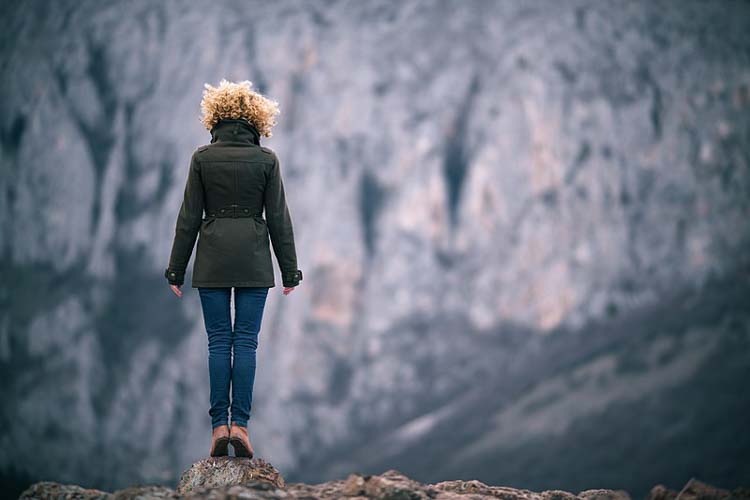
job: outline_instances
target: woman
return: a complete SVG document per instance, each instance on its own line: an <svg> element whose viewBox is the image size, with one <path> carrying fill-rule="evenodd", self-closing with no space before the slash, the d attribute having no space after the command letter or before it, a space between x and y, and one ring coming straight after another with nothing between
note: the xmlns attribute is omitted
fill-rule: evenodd
<svg viewBox="0 0 750 500"><path fill-rule="evenodd" d="M256 365L256 351L263 312L269 288L275 286L269 238L281 271L283 294L287 295L302 281L302 271L298 269L291 216L287 207L279 160L272 150L259 144L260 135L271 137L279 104L253 91L251 81L233 83L222 79L219 87L204 84L201 121L211 134L210 144L199 147L192 153L182 205L177 218L170 259L165 275L174 293L181 298L185 271L197 237L198 241L191 286L198 288L208 340L208 362L210 386L210 414L212 422L211 456L225 456L231 443L236 456L253 457L253 450L247 433ZM234 291L234 324L231 324L229 300ZM231 430L228 425L231 382Z"/></svg>

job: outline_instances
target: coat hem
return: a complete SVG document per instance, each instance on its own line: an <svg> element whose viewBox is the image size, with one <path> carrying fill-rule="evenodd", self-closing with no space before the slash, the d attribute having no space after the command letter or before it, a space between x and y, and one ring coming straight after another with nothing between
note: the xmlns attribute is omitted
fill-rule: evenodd
<svg viewBox="0 0 750 500"><path fill-rule="evenodd" d="M216 282L198 282L194 281L190 284L192 288L205 287L268 287L270 288L275 286L275 282L257 281L238 281Z"/></svg>

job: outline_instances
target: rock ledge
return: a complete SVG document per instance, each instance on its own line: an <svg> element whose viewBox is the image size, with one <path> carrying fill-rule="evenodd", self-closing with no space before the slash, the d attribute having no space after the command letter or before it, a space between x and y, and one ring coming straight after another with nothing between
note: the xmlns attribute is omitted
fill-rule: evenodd
<svg viewBox="0 0 750 500"><path fill-rule="evenodd" d="M575 493L559 490L548 490L540 492L486 484L477 480L451 480L430 484L423 484L393 469L374 475L352 473L345 479L333 480L318 484L286 483L278 470L265 460L230 457L214 457L198 461L182 474L176 489L158 485L137 485L111 493L99 490L47 481L36 482L21 494L20 499L110 500L189 499L233 500L240 499L364 499L419 500L423 499L456 500L500 499L511 500L630 500L630 495L624 490L590 489ZM693 478L679 491L670 490L662 485L655 486L646 500L731 500L750 499L750 489L740 488L731 491L713 486Z"/></svg>

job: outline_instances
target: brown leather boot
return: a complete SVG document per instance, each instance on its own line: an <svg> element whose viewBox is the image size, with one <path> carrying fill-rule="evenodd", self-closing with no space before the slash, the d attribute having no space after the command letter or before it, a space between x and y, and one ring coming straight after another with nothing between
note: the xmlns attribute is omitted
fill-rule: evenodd
<svg viewBox="0 0 750 500"><path fill-rule="evenodd" d="M236 424L232 422L229 440L235 451L235 456L252 458L254 453L253 449L249 440L247 428Z"/></svg>
<svg viewBox="0 0 750 500"><path fill-rule="evenodd" d="M226 425L222 425L214 428L212 434L212 438L210 456L228 456L229 432L229 427Z"/></svg>

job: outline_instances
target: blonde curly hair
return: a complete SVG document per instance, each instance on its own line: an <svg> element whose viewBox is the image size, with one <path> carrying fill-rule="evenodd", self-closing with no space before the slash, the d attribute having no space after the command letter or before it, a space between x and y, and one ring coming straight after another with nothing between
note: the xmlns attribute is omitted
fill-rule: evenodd
<svg viewBox="0 0 750 500"><path fill-rule="evenodd" d="M252 89L252 82L248 80L237 82L231 82L223 78L217 88L205 82L201 104L202 116L200 120L209 132L222 118L229 118L233 119L244 118L254 125L262 135L268 137L272 136L271 130L276 123L276 117L280 112L278 102L264 96Z"/></svg>

